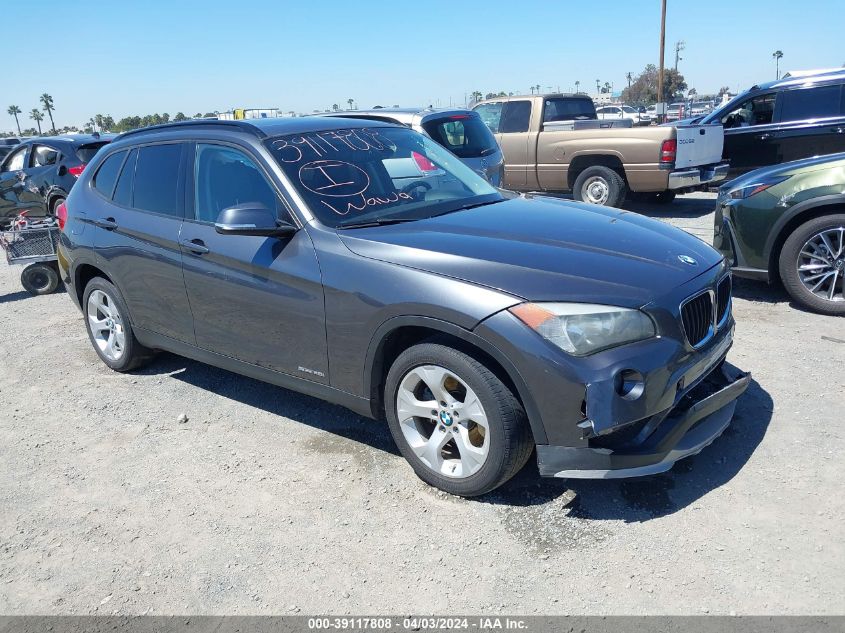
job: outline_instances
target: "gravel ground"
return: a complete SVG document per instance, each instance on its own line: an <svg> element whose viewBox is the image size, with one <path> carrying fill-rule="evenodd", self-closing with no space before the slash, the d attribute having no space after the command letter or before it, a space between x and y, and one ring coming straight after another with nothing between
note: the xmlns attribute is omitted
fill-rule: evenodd
<svg viewBox="0 0 845 633"><path fill-rule="evenodd" d="M0 614L175 614L355 613L676 614L725 613L842 614L845 610L844 473L845 320L806 313L792 306L781 291L739 280L736 285L737 340L729 360L754 374L754 383L739 404L733 425L714 445L663 475L621 482L540 480L534 462L501 490L478 500L453 499L422 484L398 455L385 426L319 401L167 354L132 376L113 373L99 361L85 336L81 316L64 293L34 299L20 289L17 268L0 267L0 566ZM710 239L712 196L699 193L658 209L636 208Z"/></svg>

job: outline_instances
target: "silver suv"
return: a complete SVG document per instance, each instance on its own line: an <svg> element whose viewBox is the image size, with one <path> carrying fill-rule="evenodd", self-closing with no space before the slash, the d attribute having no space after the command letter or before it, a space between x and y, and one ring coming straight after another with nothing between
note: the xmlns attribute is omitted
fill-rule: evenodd
<svg viewBox="0 0 845 633"><path fill-rule="evenodd" d="M494 136L475 111L459 108L439 109L421 108L377 108L370 110L358 110L324 114L323 116L363 119L402 124L431 138L451 152L495 187L502 186L504 158Z"/></svg>

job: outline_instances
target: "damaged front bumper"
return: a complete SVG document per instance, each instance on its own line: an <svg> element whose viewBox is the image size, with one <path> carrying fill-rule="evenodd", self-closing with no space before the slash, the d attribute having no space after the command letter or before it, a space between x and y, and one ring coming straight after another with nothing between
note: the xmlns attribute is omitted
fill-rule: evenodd
<svg viewBox="0 0 845 633"><path fill-rule="evenodd" d="M722 361L682 396L674 406L660 413L622 428L618 431L598 438L596 445L585 447L538 445L537 451L540 474L547 477L599 479L644 476L669 470L678 460L698 453L720 436L732 419L737 399L747 388L751 379L750 374L742 372Z"/></svg>

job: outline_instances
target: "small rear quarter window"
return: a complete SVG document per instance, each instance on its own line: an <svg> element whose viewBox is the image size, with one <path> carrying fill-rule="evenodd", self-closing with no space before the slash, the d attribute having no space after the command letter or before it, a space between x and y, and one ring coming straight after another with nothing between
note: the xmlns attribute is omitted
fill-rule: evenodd
<svg viewBox="0 0 845 633"><path fill-rule="evenodd" d="M108 198L111 198L121 166L126 155L127 151L121 151L113 154L107 157L95 174L93 185L101 194Z"/></svg>

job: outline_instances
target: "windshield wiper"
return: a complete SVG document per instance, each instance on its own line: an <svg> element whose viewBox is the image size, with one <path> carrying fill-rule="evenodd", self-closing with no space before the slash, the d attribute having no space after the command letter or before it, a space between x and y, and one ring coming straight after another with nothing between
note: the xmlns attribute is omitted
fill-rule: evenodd
<svg viewBox="0 0 845 633"><path fill-rule="evenodd" d="M380 226L395 224L414 221L421 218L376 218L374 219L364 220L357 222L351 222L339 224L337 228L339 229L356 228L362 228Z"/></svg>
<svg viewBox="0 0 845 633"><path fill-rule="evenodd" d="M431 217L438 217L460 211L462 211L497 203L504 201L506 199L503 197L496 200L492 200L486 201L463 205L449 210L445 212Z"/></svg>

